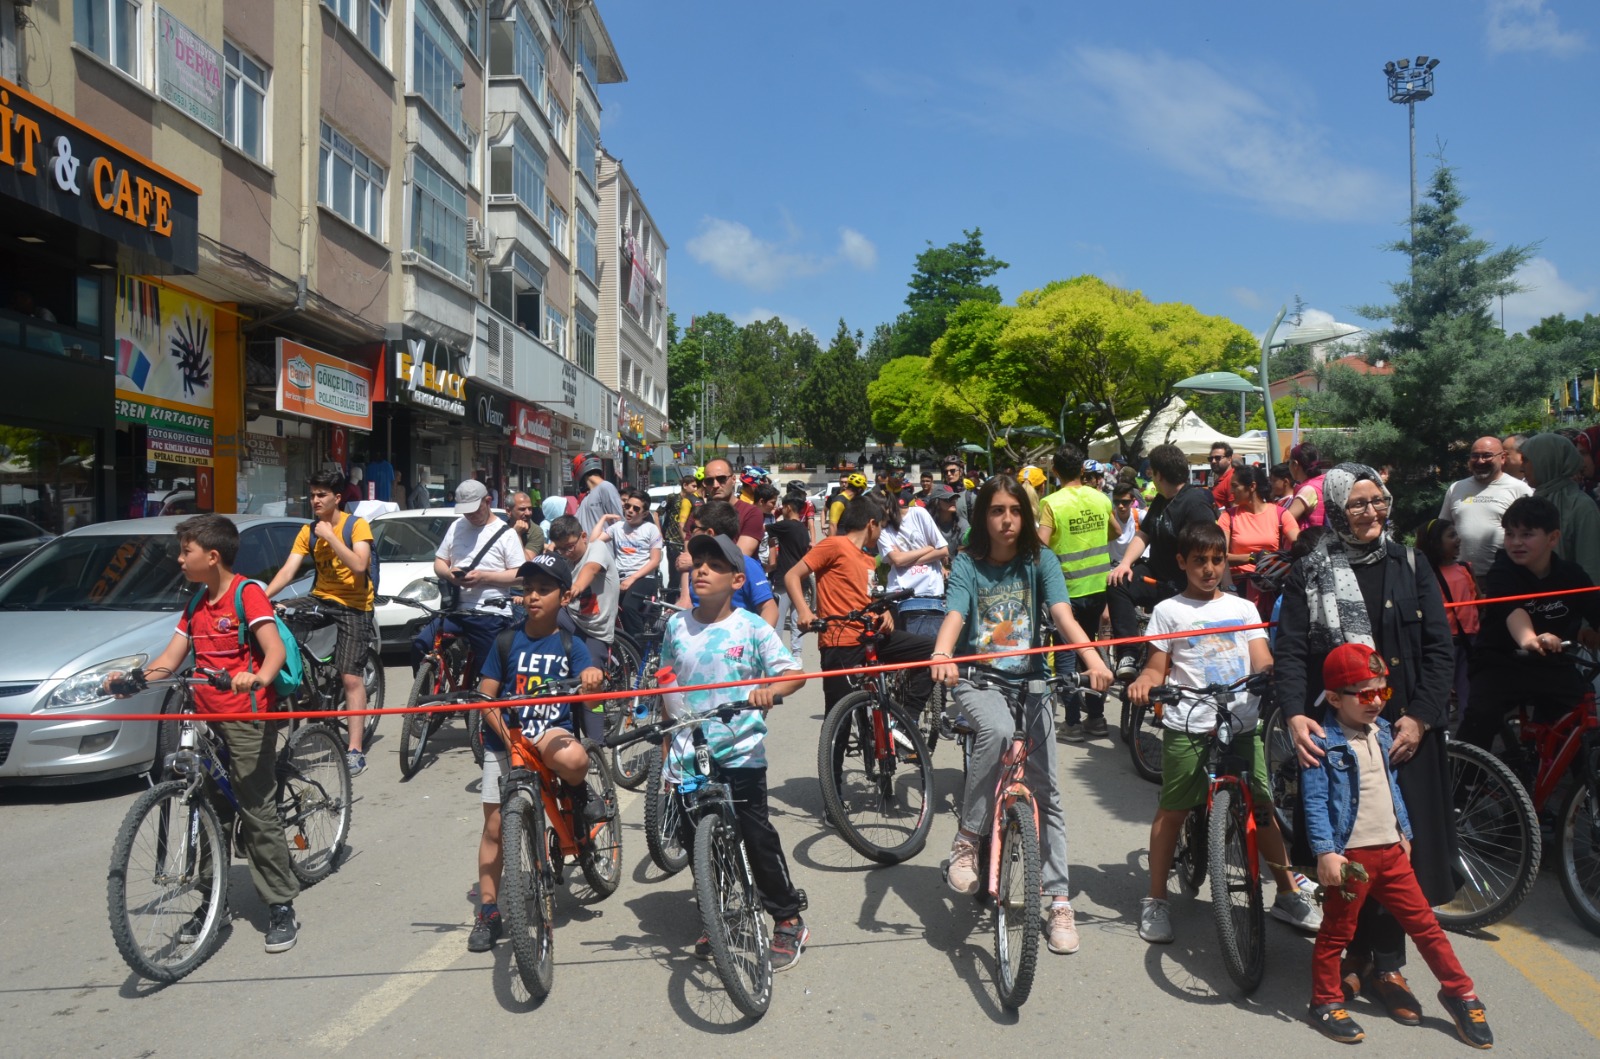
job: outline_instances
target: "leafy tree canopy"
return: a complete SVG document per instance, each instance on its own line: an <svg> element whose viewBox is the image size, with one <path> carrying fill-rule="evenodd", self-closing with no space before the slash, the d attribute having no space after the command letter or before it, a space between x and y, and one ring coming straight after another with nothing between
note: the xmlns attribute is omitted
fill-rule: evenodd
<svg viewBox="0 0 1600 1059"><path fill-rule="evenodd" d="M933 342L943 334L949 313L965 301L979 301L997 305L1002 301L998 287L986 281L1010 265L989 255L983 246L981 228L963 232L964 239L938 248L931 244L917 257L906 300L906 309L893 323L889 351L893 357L929 355Z"/></svg>

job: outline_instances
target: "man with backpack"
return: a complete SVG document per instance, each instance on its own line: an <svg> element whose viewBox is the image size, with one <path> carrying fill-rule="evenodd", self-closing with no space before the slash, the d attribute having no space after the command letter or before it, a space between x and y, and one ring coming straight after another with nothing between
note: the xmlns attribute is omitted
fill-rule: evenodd
<svg viewBox="0 0 1600 1059"><path fill-rule="evenodd" d="M311 594L334 620L337 636L334 662L342 678L346 708L359 711L368 708L364 671L370 649L375 642L373 611L378 571L372 549L373 534L367 521L341 510L347 480L338 470L324 470L313 475L308 482L313 521L298 533L289 555L265 592L269 600L297 578L305 556L311 556L316 571ZM349 734L347 764L352 777L365 771L362 717L352 717L347 727Z"/></svg>

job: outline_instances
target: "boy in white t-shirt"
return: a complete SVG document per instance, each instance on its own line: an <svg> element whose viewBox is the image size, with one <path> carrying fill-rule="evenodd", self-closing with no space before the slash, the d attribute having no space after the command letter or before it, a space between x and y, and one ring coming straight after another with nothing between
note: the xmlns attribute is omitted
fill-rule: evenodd
<svg viewBox="0 0 1600 1059"><path fill-rule="evenodd" d="M1207 762L1209 742L1216 727L1216 708L1212 702L1186 700L1166 707L1163 713L1162 788L1149 842L1150 889L1141 903L1139 935L1149 943L1169 943L1174 940L1167 900L1167 881L1179 837L1190 811L1205 805L1209 781ZM1187 582L1182 592L1155 605L1147 630L1152 635L1259 624L1261 616L1250 602L1219 590L1226 571L1226 538L1216 522L1192 519L1179 530L1175 556ZM1151 689L1166 682L1170 673L1175 683L1190 687L1232 682L1272 666L1265 630L1250 629L1152 641L1145 669L1126 690L1135 706L1148 703ZM1271 869L1279 888L1271 914L1306 933L1315 934L1321 925L1321 914L1286 865L1288 859L1282 834L1276 823L1258 724L1260 707L1258 695L1238 692L1229 707L1239 726L1231 747L1235 755L1248 761L1260 852Z"/></svg>

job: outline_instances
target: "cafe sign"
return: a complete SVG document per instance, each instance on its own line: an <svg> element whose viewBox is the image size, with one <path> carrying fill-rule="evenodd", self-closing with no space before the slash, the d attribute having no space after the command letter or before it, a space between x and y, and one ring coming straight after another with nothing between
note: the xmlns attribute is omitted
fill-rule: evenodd
<svg viewBox="0 0 1600 1059"><path fill-rule="evenodd" d="M277 375L276 408L280 411L363 430L371 430L374 375L372 370L290 340L279 338L277 342Z"/></svg>
<svg viewBox="0 0 1600 1059"><path fill-rule="evenodd" d="M198 187L145 158L125 149L96 130L4 79L0 79L0 193L111 239L151 259L138 265L150 271L196 272L198 265Z"/></svg>

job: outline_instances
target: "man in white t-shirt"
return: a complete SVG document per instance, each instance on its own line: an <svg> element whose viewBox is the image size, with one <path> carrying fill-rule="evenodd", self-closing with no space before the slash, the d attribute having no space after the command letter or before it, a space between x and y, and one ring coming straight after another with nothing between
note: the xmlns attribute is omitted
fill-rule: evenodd
<svg viewBox="0 0 1600 1059"><path fill-rule="evenodd" d="M521 541L510 525L493 513L486 485L471 479L457 486L454 509L460 517L451 524L437 550L433 566L435 575L453 584L458 600L452 615L429 622L412 640L411 657L414 672L429 651L442 621L445 630L466 636L472 646L474 662L469 678L474 680L499 631L514 620L510 589L525 558Z"/></svg>
<svg viewBox="0 0 1600 1059"><path fill-rule="evenodd" d="M947 539L926 509L919 506L900 507L890 493L881 499L883 518L877 544L879 554L890 563L887 587L889 594L909 588L915 595L897 605L896 624L909 634L936 638L945 615L943 564L949 556Z"/></svg>
<svg viewBox="0 0 1600 1059"><path fill-rule="evenodd" d="M641 494L629 496L622 501L623 516L603 515L590 540L609 542L615 557L620 597L620 618L624 632L637 641L642 639L644 631L644 600L657 593L661 586L659 571L662 561L664 543L661 531L648 516L647 499Z"/></svg>
<svg viewBox="0 0 1600 1059"><path fill-rule="evenodd" d="M1476 579L1481 583L1503 541L1502 516L1513 501L1533 492L1527 483L1504 472L1505 453L1502 443L1496 436L1485 436L1473 442L1469 455L1471 477L1455 482L1448 491L1441 506L1439 517L1451 520L1460 539L1460 561L1468 563Z"/></svg>

